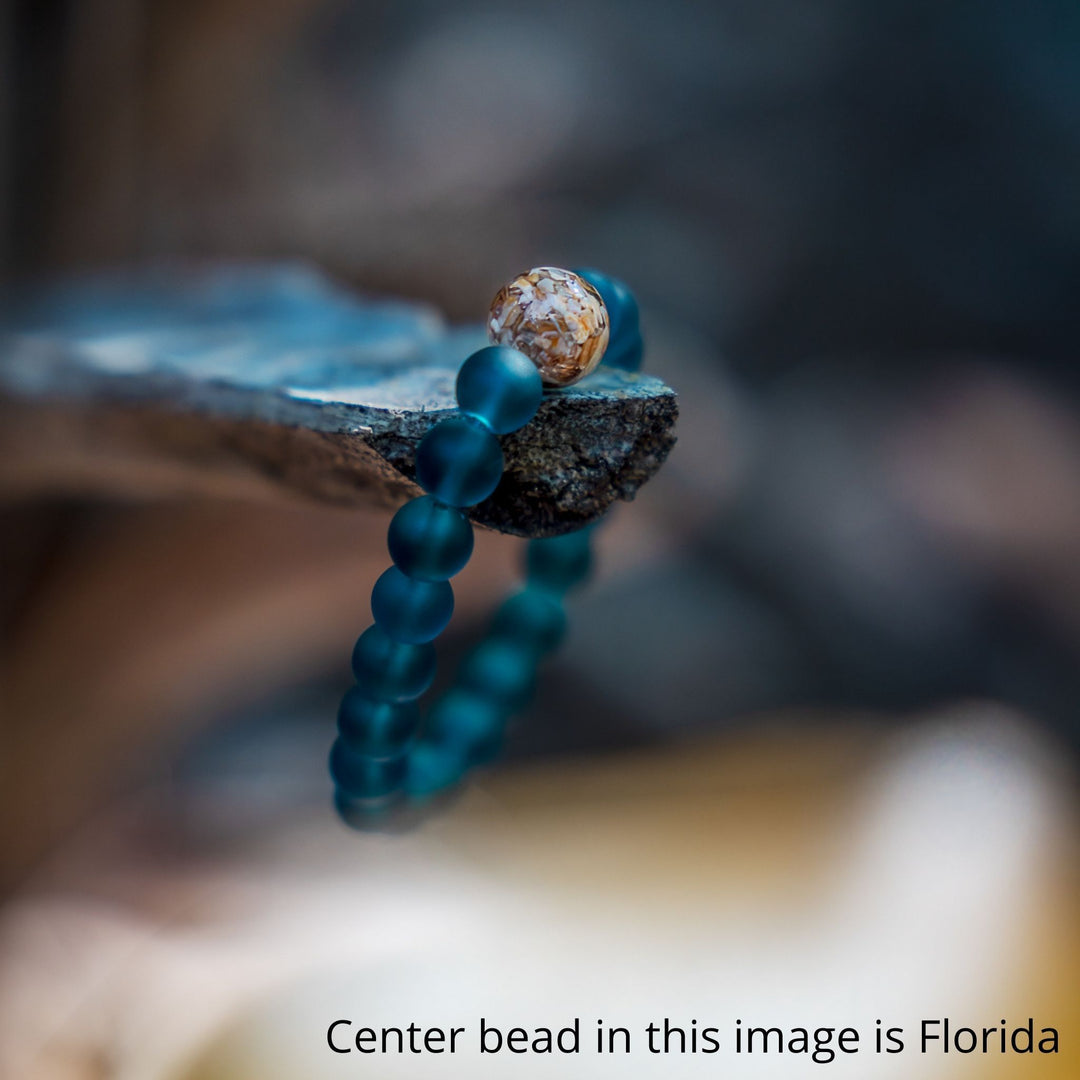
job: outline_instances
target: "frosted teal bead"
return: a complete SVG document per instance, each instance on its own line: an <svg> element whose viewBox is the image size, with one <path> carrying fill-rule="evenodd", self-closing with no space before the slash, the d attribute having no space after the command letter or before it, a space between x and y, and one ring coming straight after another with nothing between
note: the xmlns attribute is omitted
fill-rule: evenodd
<svg viewBox="0 0 1080 1080"><path fill-rule="evenodd" d="M468 765L466 748L457 743L436 741L425 738L418 743L408 756L407 769L404 785L407 795L418 800L429 797L447 789L458 783L466 772Z"/></svg>
<svg viewBox="0 0 1080 1080"><path fill-rule="evenodd" d="M422 695L433 681L436 669L436 652L431 644L405 644L391 640L377 625L371 627L358 638L352 654L352 668L359 692L374 701L400 702L412 700Z"/></svg>
<svg viewBox="0 0 1080 1080"><path fill-rule="evenodd" d="M377 624L389 638L395 641L412 644L428 643L443 630L452 616L454 601L452 588L448 582L431 582L417 581L405 575L395 565L381 574L372 591L371 610Z"/></svg>
<svg viewBox="0 0 1080 1080"><path fill-rule="evenodd" d="M391 522L388 533L388 549L394 562L404 574L416 580L428 582L444 581L458 573L468 563L474 544L472 525L457 507L448 506L429 495L410 500L397 511Z"/></svg>
<svg viewBox="0 0 1080 1080"><path fill-rule="evenodd" d="M524 644L539 653L549 652L558 646L566 631L566 615L560 601L551 593L535 588L526 588L506 600L496 615L492 627L493 635L504 637Z"/></svg>
<svg viewBox="0 0 1080 1080"><path fill-rule="evenodd" d="M402 787L407 769L406 757L402 755L388 759L375 759L353 751L340 736L332 747L329 764L331 776L339 789L353 799L373 799L385 796Z"/></svg>
<svg viewBox="0 0 1080 1080"><path fill-rule="evenodd" d="M578 269L576 273L590 283L601 295L609 316L609 342L603 358L604 364L632 371L639 370L642 360L642 341L639 328L639 311L637 303L632 293L623 282L599 271L591 269Z"/></svg>
<svg viewBox="0 0 1080 1080"><path fill-rule="evenodd" d="M416 452L416 477L424 489L439 500L452 506L463 507L475 505L490 496L498 485L503 469L503 455L496 436L478 419L466 415L441 420L424 436Z"/></svg>
<svg viewBox="0 0 1080 1080"><path fill-rule="evenodd" d="M640 332L635 330L621 335L608 349L604 354L603 362L609 366L633 372L640 370L643 359L643 342Z"/></svg>
<svg viewBox="0 0 1080 1080"><path fill-rule="evenodd" d="M536 678L535 655L526 644L500 638L493 638L480 644L463 664L460 681L463 686L510 711L515 710L528 701L532 694Z"/></svg>
<svg viewBox="0 0 1080 1080"><path fill-rule="evenodd" d="M375 701L369 698L357 687L353 687L344 696L338 712L338 728L341 738L350 750L371 758L384 759L399 756L405 751L418 730L420 721L419 711L414 703L396 703Z"/></svg>
<svg viewBox="0 0 1080 1080"><path fill-rule="evenodd" d="M590 542L590 529L586 528L562 536L534 540L529 543L527 551L527 570L529 585L561 595L586 579L591 569L592 561Z"/></svg>
<svg viewBox="0 0 1080 1080"><path fill-rule="evenodd" d="M501 745L506 713L496 702L468 688L456 687L448 692L433 705L425 724L424 739L458 747L466 763L475 763L489 760L496 755Z"/></svg>
<svg viewBox="0 0 1080 1080"><path fill-rule="evenodd" d="M534 417L542 400L543 386L539 371L529 358L514 348L503 346L492 346L479 350L467 359L458 373L456 387L458 405L463 411L479 417L497 434L506 434L521 428Z"/></svg>

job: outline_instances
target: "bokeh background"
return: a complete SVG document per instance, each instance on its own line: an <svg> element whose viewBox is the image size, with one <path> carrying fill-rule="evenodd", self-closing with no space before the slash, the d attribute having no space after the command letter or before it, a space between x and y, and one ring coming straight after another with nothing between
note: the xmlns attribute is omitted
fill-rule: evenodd
<svg viewBox="0 0 1080 1080"><path fill-rule="evenodd" d="M508 943L481 962L469 951L423 964L432 912L393 893L396 879L452 899L464 939L526 896L574 908L574 875L522 876L523 866L588 865L600 850L623 852L591 874L591 927L611 949L552 951L577 973L622 971L612 958L641 925L700 925L709 963L741 973L748 999L794 1016L824 994L837 1013L903 982L896 1008L918 1012L932 983L945 1004L986 988L986 1023L1036 1008L1075 1018L1075 953L1066 948L1076 912L1075 758L1080 741L1080 429L1075 353L1080 327L1080 9L1068 0L743 0L499 3L330 0L43 0L5 4L2 19L2 267L6 283L161 258L310 260L358 291L417 297L470 322L506 276L532 264L596 265L627 280L641 298L649 366L682 394L679 443L662 472L604 533L600 579L574 602L573 635L508 749L509 763L444 817L407 838L357 838L338 832L327 811L323 757L372 580L385 562L383 513L229 502L21 499L0 508L3 767L0 877L7 899L0 981L14 1077L178 1076L256 998L257 972L278 971L282 997L202 1059L200 1076L322 1075L321 1039L254 1060L255 1048L320 998L281 952L334 953L303 936L313 921L342 934L345 885L370 899L375 940L357 931L338 959L360 981L324 1007L368 993L400 954L419 967L400 990L403 1002L452 999L445 971L485 972L502 993L514 970L558 988ZM518 545L491 534L461 580L450 659L515 573ZM185 1001L225 969L246 971L186 1042L119 1023L138 1000ZM669 941L669 961L641 961L673 1001L720 993L694 967L692 946ZM858 910L862 946L830 963L812 945ZM973 1075L1050 1075L1055 1063L950 1062ZM859 1075L931 1076L934 1065L859 1061ZM971 925L986 931L998 968L979 968L976 941L941 947ZM823 861L852 886L844 900L818 881ZM644 857L663 867L672 895L648 889ZM907 934L884 959L871 957L887 926ZM607 1007L601 977L581 1009ZM711 936L722 910L741 934ZM534 942L550 922L538 914L523 935ZM767 945L787 940L791 969ZM603 896L627 905L605 921ZM812 890L813 913L790 900ZM732 990L714 1008L742 1007Z"/></svg>

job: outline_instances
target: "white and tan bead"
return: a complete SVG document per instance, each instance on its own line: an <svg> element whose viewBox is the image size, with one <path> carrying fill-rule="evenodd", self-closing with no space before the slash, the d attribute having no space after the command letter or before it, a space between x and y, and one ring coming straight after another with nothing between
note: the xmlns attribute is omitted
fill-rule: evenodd
<svg viewBox="0 0 1080 1080"><path fill-rule="evenodd" d="M545 384L551 386L568 386L589 374L600 362L609 341L609 317L603 301L595 288L578 275L566 270L552 267L538 267L520 275L500 289L492 302L488 322L488 335L493 344L511 346L528 356L537 367Z"/></svg>

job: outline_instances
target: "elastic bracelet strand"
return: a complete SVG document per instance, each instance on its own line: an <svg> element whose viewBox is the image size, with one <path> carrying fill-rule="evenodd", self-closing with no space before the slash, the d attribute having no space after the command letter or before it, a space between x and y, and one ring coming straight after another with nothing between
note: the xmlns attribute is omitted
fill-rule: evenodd
<svg viewBox="0 0 1080 1080"><path fill-rule="evenodd" d="M433 703L424 720L416 702L432 685L436 664L433 641L450 621L454 602L450 580L470 561L474 532L464 510L492 495L502 476L503 457L498 438L531 423L542 401L545 383L535 357L499 343L473 353L460 368L455 385L459 412L436 423L422 439L416 455L416 476L425 493L400 506L389 526L387 544L393 564L374 584L371 604L374 623L358 639L351 658L355 684L344 696L338 714L338 736L329 756L337 811L347 824L365 829L406 804L421 805L457 786L473 767L489 762L500 752L507 723L532 698L539 664L558 647L566 631L565 595L586 580L592 568L591 526L555 537L531 540L526 548L524 585L501 605L485 637L465 658L450 689ZM557 284L575 278L586 303L595 303L604 363L632 371L639 369L643 353L636 301L625 285L595 270L549 271ZM512 282L538 277L542 291L547 267Z"/></svg>

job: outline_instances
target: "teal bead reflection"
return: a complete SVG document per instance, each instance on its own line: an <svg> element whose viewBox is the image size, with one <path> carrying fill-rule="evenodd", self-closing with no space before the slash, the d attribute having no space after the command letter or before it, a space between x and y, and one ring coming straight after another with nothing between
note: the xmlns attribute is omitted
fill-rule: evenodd
<svg viewBox="0 0 1080 1080"><path fill-rule="evenodd" d="M525 588L505 601L495 617L492 628L493 634L522 643L539 653L549 652L557 647L566 632L566 615L560 601L550 593L536 588Z"/></svg>
<svg viewBox="0 0 1080 1080"><path fill-rule="evenodd" d="M354 798L339 788L334 789L334 805L339 817L343 823L354 830L362 832L383 831L392 822L405 794L403 786L384 795L371 798Z"/></svg>
<svg viewBox="0 0 1080 1080"><path fill-rule="evenodd" d="M479 420L468 416L457 416L440 421L424 437L416 451L416 477L424 490L450 506L463 507L475 505L490 496L498 485L503 469L503 455L496 436Z"/></svg>
<svg viewBox="0 0 1080 1080"><path fill-rule="evenodd" d="M509 711L516 710L528 701L532 694L536 678L535 655L526 645L506 639L494 638L480 644L462 665L461 684Z"/></svg>
<svg viewBox="0 0 1080 1080"><path fill-rule="evenodd" d="M639 311L637 303L632 293L623 282L599 271L589 268L574 271L591 284L601 295L609 316L609 343L602 363L636 372L640 367L642 359L642 341L639 328Z"/></svg>
<svg viewBox="0 0 1080 1080"><path fill-rule="evenodd" d="M418 581L431 582L445 581L459 572L467 563L472 553L474 543L472 526L461 510L443 503L428 494L411 500L397 511L391 522L388 533L388 549L394 562L405 575Z"/></svg>
<svg viewBox="0 0 1080 1080"><path fill-rule="evenodd" d="M432 641L445 627L452 615L454 605L453 590L447 581L431 582L417 581L405 575L396 566L392 566L381 575L372 591L371 607L376 623L390 639L403 643L418 644Z"/></svg>
<svg viewBox="0 0 1080 1080"><path fill-rule="evenodd" d="M496 702L474 691L461 686L451 690L436 702L429 713L425 729L425 739L457 747L466 763L471 764L489 760L497 754L501 746L505 714Z"/></svg>
<svg viewBox="0 0 1080 1080"><path fill-rule="evenodd" d="M436 655L434 647L428 643L417 645L392 641L377 625L371 627L358 638L352 654L352 668L359 692L374 701L403 702L418 698L427 690L434 678L436 667Z"/></svg>
<svg viewBox="0 0 1080 1080"><path fill-rule="evenodd" d="M506 434L521 428L533 418L542 400L543 386L539 371L530 359L518 350L504 346L492 346L479 350L467 359L458 373L456 387L458 405L463 411L479 417L497 434Z"/></svg>
<svg viewBox="0 0 1080 1080"><path fill-rule="evenodd" d="M463 777L467 769L468 763L465 751L459 744L425 739L420 741L408 756L407 771L404 786L408 796L419 800L432 796L457 784Z"/></svg>
<svg viewBox="0 0 1080 1080"><path fill-rule="evenodd" d="M592 563L589 527L561 536L530 541L527 551L527 572L530 585L560 595L584 581L591 569Z"/></svg>
<svg viewBox="0 0 1080 1080"><path fill-rule="evenodd" d="M371 758L384 759L400 756L406 749L418 730L420 720L419 711L414 703L396 703L375 701L367 697L359 687L353 687L344 696L338 712L338 729L342 739L350 750Z"/></svg>
<svg viewBox="0 0 1080 1080"><path fill-rule="evenodd" d="M331 775L337 787L352 799L374 799L389 795L403 786L407 769L406 757L402 755L388 759L375 759L353 751L340 736L332 746L329 763Z"/></svg>

